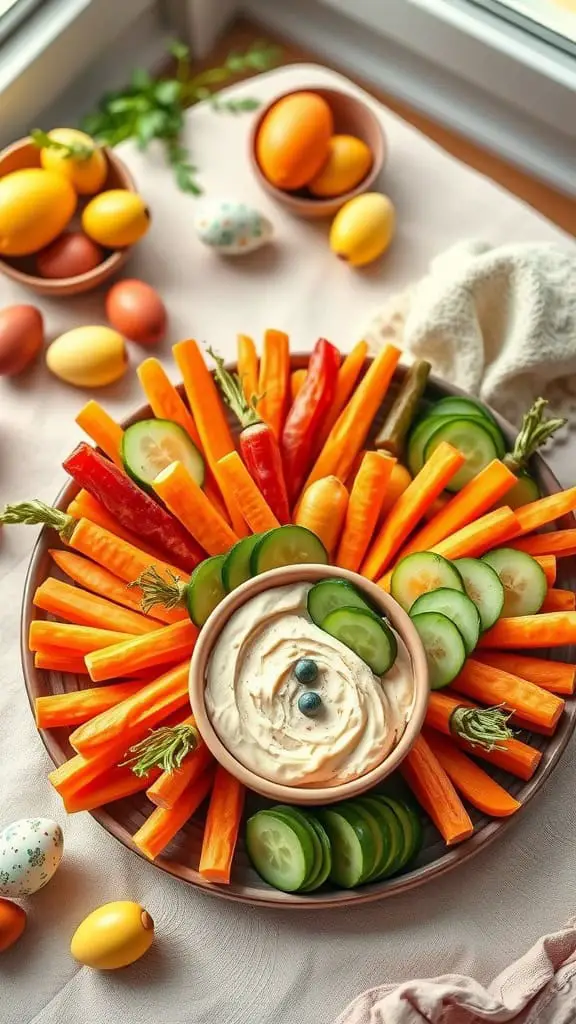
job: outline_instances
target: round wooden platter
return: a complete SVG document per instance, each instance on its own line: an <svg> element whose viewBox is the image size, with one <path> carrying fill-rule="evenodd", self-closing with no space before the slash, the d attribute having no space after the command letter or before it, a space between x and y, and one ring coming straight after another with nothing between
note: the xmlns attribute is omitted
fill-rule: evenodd
<svg viewBox="0 0 576 1024"><path fill-rule="evenodd" d="M396 878L350 890L326 890L299 896L278 891L265 884L251 866L240 837L235 857L231 885L219 886L206 882L197 871L202 838L202 818L192 819L155 863L159 869L219 897L265 906L310 909L321 907L339 907L382 899L427 883L461 864L504 833L517 816L497 821L472 811L475 831L471 838L453 849L447 849L434 827L427 822L422 851L409 872ZM21 646L25 684L31 705L37 696L79 690L88 678L36 669L27 642L30 621L44 615L31 603L35 589L49 575L60 575L48 554L48 549L57 545L53 531L43 530L34 549L25 583L21 624ZM497 769L491 773L524 805L517 814L527 814L530 800L546 781L559 761L576 724L576 699L567 699L565 711L554 736L549 738L531 733L522 737L542 752L542 760L533 778L527 784ZM92 812L93 816L107 831L136 854L131 838L153 808L143 793L116 802ZM67 729L39 732L52 761L58 765L74 754L69 744ZM535 456L531 469L544 495L560 490L559 483L542 458ZM566 558L559 561L558 586L576 589L576 559ZM447 395L466 395L461 390L431 377L425 398L436 400ZM574 661L576 649L566 648L535 652L545 658ZM75 483L69 483L58 496L57 505L64 509L78 491ZM248 794L246 815L266 802L255 794ZM512 443L516 432L511 425L495 414L508 441ZM147 406L139 409L124 425L150 416L152 411ZM309 356L293 355L292 369L305 368ZM396 372L392 392L400 385L405 371L401 366ZM574 527L574 519L571 515L563 520L563 527Z"/></svg>

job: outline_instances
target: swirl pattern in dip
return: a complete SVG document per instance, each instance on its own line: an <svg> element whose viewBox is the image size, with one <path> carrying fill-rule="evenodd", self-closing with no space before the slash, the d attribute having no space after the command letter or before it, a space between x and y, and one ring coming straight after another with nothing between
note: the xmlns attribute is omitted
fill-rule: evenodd
<svg viewBox="0 0 576 1024"><path fill-rule="evenodd" d="M413 673L409 654L399 635L397 662L381 680L353 651L312 623L305 607L310 583L271 588L251 598L231 616L214 645L207 668L205 698L207 711L215 731L230 753L249 770L271 782L296 786L335 786L365 774L382 762L399 741L410 716L414 699ZM299 658L311 658L318 664L318 676L311 688L320 694L323 707L313 719L298 710L298 698L306 689L294 676L294 665Z"/></svg>

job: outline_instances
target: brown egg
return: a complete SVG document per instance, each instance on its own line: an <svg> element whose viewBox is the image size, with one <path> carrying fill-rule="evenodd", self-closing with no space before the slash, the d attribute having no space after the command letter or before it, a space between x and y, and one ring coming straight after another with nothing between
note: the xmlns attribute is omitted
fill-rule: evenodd
<svg viewBox="0 0 576 1024"><path fill-rule="evenodd" d="M30 305L15 305L0 309L0 375L13 376L23 371L30 362L37 356L44 343L44 332L42 315L36 308Z"/></svg>
<svg viewBox="0 0 576 1024"><path fill-rule="evenodd" d="M130 340L146 345L155 344L163 338L166 330L167 316L165 306L155 289L146 283L136 279L127 279L114 284L107 295L105 305L107 317L112 326Z"/></svg>
<svg viewBox="0 0 576 1024"><path fill-rule="evenodd" d="M52 279L60 279L76 277L90 271L100 264L104 258L104 251L91 239L81 232L65 232L36 256L36 266L38 274L42 277Z"/></svg>

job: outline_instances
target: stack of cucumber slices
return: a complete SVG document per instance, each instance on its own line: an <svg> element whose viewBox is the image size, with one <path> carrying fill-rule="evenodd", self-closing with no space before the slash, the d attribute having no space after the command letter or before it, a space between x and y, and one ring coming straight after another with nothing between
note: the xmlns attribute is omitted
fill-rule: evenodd
<svg viewBox="0 0 576 1024"><path fill-rule="evenodd" d="M447 491L458 492L494 459L502 459L506 452L505 439L495 419L483 405L471 399L455 396L442 399L435 403L426 414L415 423L408 438L407 451L407 462L412 475L416 476L437 446L443 442L448 442L465 455L466 461L447 486ZM518 483L506 494L504 503L514 508L537 499L540 495L536 483L527 473L521 472L518 476Z"/></svg>
<svg viewBox="0 0 576 1024"><path fill-rule="evenodd" d="M533 614L540 610L547 593L546 575L536 559L526 553L510 548L500 548L489 552L480 559L464 558L451 562L434 552L418 552L407 556L398 563L391 576L391 594L409 614L419 634L427 654L431 689L440 689L453 681L476 646L482 632L492 627L501 616L510 617Z"/></svg>
<svg viewBox="0 0 576 1024"><path fill-rule="evenodd" d="M422 847L422 824L416 811L406 801L374 793L312 812L301 808L281 805L260 811L249 818L246 827L246 849L258 874L272 886L287 892L312 892L328 882L339 888L350 889L369 882L379 881L404 871Z"/></svg>
<svg viewBox="0 0 576 1024"><path fill-rule="evenodd" d="M200 563L192 573L186 592L187 607L191 619L200 628L214 609L226 595L251 578L269 570L295 564L328 564L328 555L322 543L312 531L297 525L285 525L260 534L252 534L235 543L227 554L209 557Z"/></svg>
<svg viewBox="0 0 576 1024"><path fill-rule="evenodd" d="M397 658L397 639L391 628L374 610L356 587L345 579L329 578L316 583L308 592L307 611L314 623L356 653L369 667L375 675L382 676L391 668Z"/></svg>

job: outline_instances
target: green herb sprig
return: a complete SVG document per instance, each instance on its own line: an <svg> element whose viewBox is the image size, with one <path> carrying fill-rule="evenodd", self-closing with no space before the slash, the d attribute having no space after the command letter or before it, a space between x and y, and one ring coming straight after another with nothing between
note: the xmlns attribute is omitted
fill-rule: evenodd
<svg viewBox="0 0 576 1024"><path fill-rule="evenodd" d="M93 155L95 147L91 145L79 143L63 143L54 139L46 132L40 129L34 129L29 133L34 144L41 149L52 149L59 152L67 159L73 159L81 161L89 159Z"/></svg>
<svg viewBox="0 0 576 1024"><path fill-rule="evenodd" d="M253 98L219 100L212 92L234 77L249 71L262 72L277 63L280 48L255 41L245 53L230 53L222 66L192 74L189 48L179 41L170 45L170 53L177 62L173 77L156 80L144 69L136 69L132 74L129 86L123 90L107 93L100 102L97 109L83 118L81 127L99 143L112 147L129 139L135 140L140 149L145 150L154 139L163 145L167 162L172 167L178 187L183 191L195 195L201 194L202 190L197 179L198 170L181 138L184 122L184 113L187 108L201 101L209 100L217 112L236 114L256 109L260 103Z"/></svg>

